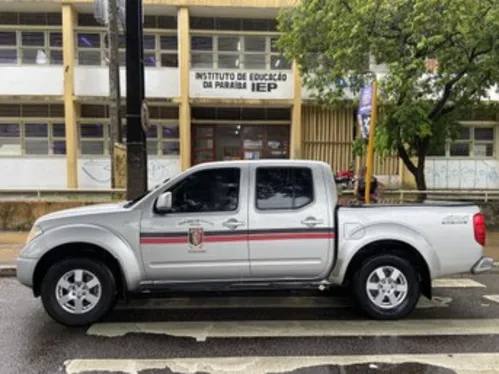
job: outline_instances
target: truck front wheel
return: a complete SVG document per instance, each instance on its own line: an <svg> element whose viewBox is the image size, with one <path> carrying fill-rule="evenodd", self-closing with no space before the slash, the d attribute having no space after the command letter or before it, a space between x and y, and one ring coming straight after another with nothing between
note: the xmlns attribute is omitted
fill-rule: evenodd
<svg viewBox="0 0 499 374"><path fill-rule="evenodd" d="M82 258L72 258L59 261L49 268L43 279L41 287L41 297L45 310L56 321L67 326L81 326L93 323L105 316L112 308L116 299L116 286L114 276L106 265L98 261Z"/></svg>
<svg viewBox="0 0 499 374"><path fill-rule="evenodd" d="M412 312L416 305L420 297L420 285L417 273L407 260L394 255L379 255L365 260L354 275L352 281L352 294L355 305L372 318L380 320L391 320L403 318Z"/></svg>

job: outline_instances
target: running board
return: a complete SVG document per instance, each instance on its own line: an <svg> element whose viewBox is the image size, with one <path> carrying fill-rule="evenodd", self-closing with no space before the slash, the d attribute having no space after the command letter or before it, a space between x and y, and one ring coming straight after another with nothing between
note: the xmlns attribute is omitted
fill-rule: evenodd
<svg viewBox="0 0 499 374"><path fill-rule="evenodd" d="M327 289L329 285L323 282L299 282L258 282L236 283L187 283L147 282L143 282L137 292L143 294L175 292L211 292L252 291L267 291L298 290L323 290Z"/></svg>

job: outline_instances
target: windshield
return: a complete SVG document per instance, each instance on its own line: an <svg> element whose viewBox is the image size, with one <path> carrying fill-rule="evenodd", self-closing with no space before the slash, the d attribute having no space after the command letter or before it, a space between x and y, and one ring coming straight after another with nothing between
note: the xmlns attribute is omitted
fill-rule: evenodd
<svg viewBox="0 0 499 374"><path fill-rule="evenodd" d="M137 203L141 200L152 191L156 189L160 186L164 184L170 180L170 178L166 178L162 183L158 184L151 189L148 190L144 193L133 199L128 201L124 206L126 208L127 208L131 207Z"/></svg>

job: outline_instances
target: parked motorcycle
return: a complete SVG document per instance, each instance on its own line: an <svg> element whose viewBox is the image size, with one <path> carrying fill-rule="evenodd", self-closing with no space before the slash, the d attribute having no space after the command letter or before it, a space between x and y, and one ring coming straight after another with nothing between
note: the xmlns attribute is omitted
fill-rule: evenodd
<svg viewBox="0 0 499 374"><path fill-rule="evenodd" d="M355 177L355 173L352 167L351 169L344 170L340 170L336 171L335 176L334 176L336 184L343 189L349 190L353 189Z"/></svg>

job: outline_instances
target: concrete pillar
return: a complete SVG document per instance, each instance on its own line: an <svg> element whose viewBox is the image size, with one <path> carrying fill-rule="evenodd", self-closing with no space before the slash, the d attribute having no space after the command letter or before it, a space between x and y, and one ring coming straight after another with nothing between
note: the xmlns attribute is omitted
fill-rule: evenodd
<svg viewBox="0 0 499 374"><path fill-rule="evenodd" d="M180 153L181 169L183 171L191 166L191 121L189 96L190 86L190 42L189 9L185 7L181 7L178 11L179 66L180 82L180 97L179 120Z"/></svg>
<svg viewBox="0 0 499 374"><path fill-rule="evenodd" d="M302 118L301 120L302 112L302 89L301 80L298 67L296 63L297 62L293 62L292 72L293 86L293 101L292 112L291 135L291 153L290 155L292 159L298 159L302 157Z"/></svg>
<svg viewBox="0 0 499 374"><path fill-rule="evenodd" d="M66 145L66 158L67 188L78 188L78 182L77 177L78 147L77 114L78 109L75 101L74 88L75 43L75 28L77 21L77 14L72 4L62 4L62 25L63 47L64 83L64 97L65 119Z"/></svg>

